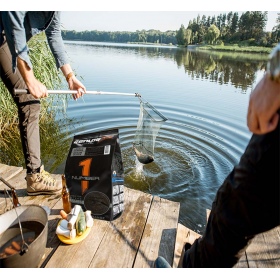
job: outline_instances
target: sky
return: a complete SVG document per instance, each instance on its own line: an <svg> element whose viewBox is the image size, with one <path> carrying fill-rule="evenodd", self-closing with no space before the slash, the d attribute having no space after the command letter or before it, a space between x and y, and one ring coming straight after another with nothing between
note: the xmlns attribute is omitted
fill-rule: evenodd
<svg viewBox="0 0 280 280"><path fill-rule="evenodd" d="M201 11L186 11L182 12L176 11L100 11L92 12L82 11L63 11L61 17L61 21L64 29L69 30L83 31L87 30L110 31L127 31L146 30L153 29L162 31L173 30L178 30L182 23L186 28L190 20L192 20L198 16L202 17L202 15L209 16L217 16L221 14L228 13L230 11ZM266 31L271 31L276 24L277 12L268 12L268 21L266 27ZM242 13L235 10L232 12L238 12L240 17Z"/></svg>
<svg viewBox="0 0 280 280"><path fill-rule="evenodd" d="M178 30L182 23L186 28L188 23L199 15L216 16L230 11L239 12L239 15L246 11L268 11L268 21L266 27L266 31L271 31L276 24L277 12L275 6L275 0L268 0L255 2L252 6L251 1L237 0L233 1L217 0L196 0L192 1L182 0L142 0L138 1L132 0L56 0L41 1L27 0L23 1L5 1L5 4L1 3L1 9L6 10L20 10L24 9L33 10L55 10L62 11L62 16L61 20L64 29L80 31L88 30L109 31L133 31L145 29L145 30L154 29L162 31L173 30Z"/></svg>

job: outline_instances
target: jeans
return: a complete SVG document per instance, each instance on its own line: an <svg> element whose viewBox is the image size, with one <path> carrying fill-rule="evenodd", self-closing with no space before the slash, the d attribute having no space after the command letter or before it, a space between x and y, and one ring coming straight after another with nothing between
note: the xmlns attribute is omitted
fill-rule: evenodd
<svg viewBox="0 0 280 280"><path fill-rule="evenodd" d="M36 172L41 165L40 152L40 143L39 124L40 104L40 100L36 99L30 94L22 94L18 96L14 95L14 89L26 89L27 87L18 69L13 74L12 67L12 59L10 51L6 41L0 47L0 75L1 79L9 91L12 95L18 109L19 123L19 127L22 145L27 172L28 173Z"/></svg>
<svg viewBox="0 0 280 280"><path fill-rule="evenodd" d="M264 135L252 135L250 140L244 153L241 157L240 162L236 165L220 187L215 197L204 234L198 239L194 243L183 257L183 267L192 267L197 268L204 267L223 268L232 267L236 264L254 236L280 225L280 218L279 220L280 208L279 204L280 198L279 192L280 186L279 182L280 176L279 161L280 155L279 151L280 141L280 122L274 131Z"/></svg>

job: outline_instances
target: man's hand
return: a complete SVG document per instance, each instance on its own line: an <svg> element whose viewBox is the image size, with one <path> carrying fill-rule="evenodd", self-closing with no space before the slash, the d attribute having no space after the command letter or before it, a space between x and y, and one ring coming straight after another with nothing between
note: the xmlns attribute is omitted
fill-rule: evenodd
<svg viewBox="0 0 280 280"><path fill-rule="evenodd" d="M86 89L84 85L76 78L70 64L65 64L60 68L64 75L68 83L69 89L72 90L77 90L77 93L76 93L72 95L74 99L75 100L76 100L82 96L83 96L84 93L86 93Z"/></svg>
<svg viewBox="0 0 280 280"><path fill-rule="evenodd" d="M77 93L72 95L75 101L76 100L82 96L83 96L84 93L86 93L86 89L84 85L74 76L72 76L68 81L69 89L72 90L77 90Z"/></svg>
<svg viewBox="0 0 280 280"><path fill-rule="evenodd" d="M250 98L247 116L247 125L250 131L256 134L264 134L273 131L276 127L279 120L279 116L277 112L280 108L280 84L269 79L268 75L264 75L264 76L256 86L252 92Z"/></svg>

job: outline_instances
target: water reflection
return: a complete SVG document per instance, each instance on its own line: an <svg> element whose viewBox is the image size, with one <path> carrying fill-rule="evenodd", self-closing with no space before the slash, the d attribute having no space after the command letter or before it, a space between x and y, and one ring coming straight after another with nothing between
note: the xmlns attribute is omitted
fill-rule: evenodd
<svg viewBox="0 0 280 280"><path fill-rule="evenodd" d="M222 85L225 84L231 84L242 89L245 92L255 83L256 75L255 75L258 70L264 69L266 61L266 55L231 54L218 52L202 51L190 51L178 50L176 53L175 58L177 65L183 67L186 73L195 79L207 79L218 83Z"/></svg>
<svg viewBox="0 0 280 280"><path fill-rule="evenodd" d="M185 48L153 46L147 46L131 44L109 44L82 42L77 43L87 47L86 51L95 48L105 48L117 52L133 53L137 56L151 60L155 60L161 58L176 62L178 68L183 68L186 74L194 79L204 79L219 83L220 84L230 84L237 88L241 88L245 92L256 82L256 72L265 68L267 60L267 54L245 53L227 52L207 51L196 48L190 49ZM67 44L78 44L73 42Z"/></svg>

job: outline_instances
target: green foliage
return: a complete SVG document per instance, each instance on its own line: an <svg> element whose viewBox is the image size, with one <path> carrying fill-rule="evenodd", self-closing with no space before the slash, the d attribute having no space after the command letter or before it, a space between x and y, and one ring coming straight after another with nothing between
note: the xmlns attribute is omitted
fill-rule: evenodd
<svg viewBox="0 0 280 280"><path fill-rule="evenodd" d="M277 25L273 29L271 36L268 36L268 32L265 31L265 28L267 20L267 12L255 11L249 11L242 13L239 18L238 12L231 12L209 17L199 15L192 20L190 20L186 29L182 23L181 26L177 31L170 31L163 32L156 30L137 30L136 32L120 31L115 32L99 31L95 30L78 32L73 30L66 30L62 31L63 39L68 40L94 41L99 42L134 43L157 44L163 44L185 46L192 44L202 44L206 38L209 44L212 40L212 44L217 43L216 40L220 40L226 43L236 43L242 41L246 41L252 38L255 39L255 45L258 46L272 47L280 41L280 15L277 20ZM215 25L218 29L220 33L218 39L216 36L217 32L209 31L210 25Z"/></svg>
<svg viewBox="0 0 280 280"><path fill-rule="evenodd" d="M221 40L217 40L216 43L216 45L223 46L224 46L224 42Z"/></svg>
<svg viewBox="0 0 280 280"><path fill-rule="evenodd" d="M204 37L205 42L209 44L213 44L217 42L216 41L220 35L220 31L216 25L214 24L210 24L212 25L208 28L207 32Z"/></svg>
<svg viewBox="0 0 280 280"><path fill-rule="evenodd" d="M97 42L105 42L128 43L153 43L173 45L177 45L176 35L176 31L170 31L162 32L158 30L150 29L152 30L137 30L136 32L120 31L114 32L91 30L93 31L83 31L79 32L72 30L62 30L62 35L63 39L68 40L94 41Z"/></svg>
<svg viewBox="0 0 280 280"><path fill-rule="evenodd" d="M185 46L186 44L185 33L185 29L184 25L181 25L181 26L177 33L176 32L176 37L178 45Z"/></svg>
<svg viewBox="0 0 280 280"><path fill-rule="evenodd" d="M275 25L272 31L272 34L271 34L273 42L279 42L280 40L280 13L277 13L278 16L276 22L277 23L276 26Z"/></svg>

